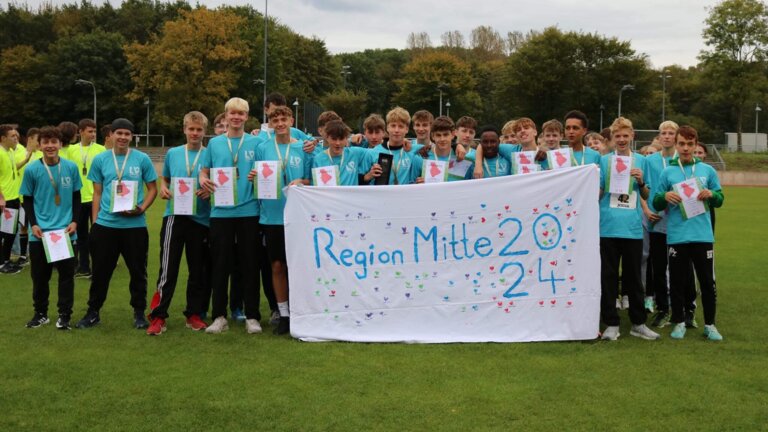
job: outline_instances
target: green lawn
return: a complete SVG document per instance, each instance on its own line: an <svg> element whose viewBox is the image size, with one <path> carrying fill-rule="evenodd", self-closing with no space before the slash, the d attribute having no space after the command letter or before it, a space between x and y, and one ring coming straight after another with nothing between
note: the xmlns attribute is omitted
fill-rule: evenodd
<svg viewBox="0 0 768 432"><path fill-rule="evenodd" d="M416 345L397 344L305 343L266 334L251 337L239 325L218 336L195 333L183 327L181 294L176 297L167 333L154 339L132 328L125 266L119 267L97 329L60 332L51 325L30 331L23 325L32 316L30 271L1 278L3 330L0 334L0 431L289 430L634 430L765 430L768 426L768 345L766 341L766 280L768 188L733 188L726 190L725 208L718 210L716 255L719 296L718 327L726 339L721 344L703 341L698 330L688 333L683 342L669 339L670 328L662 329L663 341L649 342L630 337L626 315L618 342ZM151 210L150 293L157 274L161 202ZM84 314L88 285L77 280L75 320Z"/></svg>
<svg viewBox="0 0 768 432"><path fill-rule="evenodd" d="M730 171L766 172L768 172L768 153L748 153L726 152L720 152L726 165L726 169Z"/></svg>

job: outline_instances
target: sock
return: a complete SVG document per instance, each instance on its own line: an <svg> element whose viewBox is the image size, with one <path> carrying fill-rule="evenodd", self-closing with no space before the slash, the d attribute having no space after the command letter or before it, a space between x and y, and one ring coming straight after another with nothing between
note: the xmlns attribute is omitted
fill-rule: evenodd
<svg viewBox="0 0 768 432"><path fill-rule="evenodd" d="M28 234L20 234L20 256L26 257L27 256L28 244Z"/></svg>
<svg viewBox="0 0 768 432"><path fill-rule="evenodd" d="M290 315L289 310L289 306L288 302L278 302L278 307L279 313L281 317L289 317Z"/></svg>

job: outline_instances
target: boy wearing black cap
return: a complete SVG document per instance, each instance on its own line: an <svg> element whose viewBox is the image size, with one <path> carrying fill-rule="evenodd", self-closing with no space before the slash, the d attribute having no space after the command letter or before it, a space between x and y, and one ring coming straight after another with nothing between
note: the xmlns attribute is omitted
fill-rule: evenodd
<svg viewBox="0 0 768 432"><path fill-rule="evenodd" d="M101 153L94 158L87 178L94 183L92 217L94 221L90 235L90 246L93 260L92 276L87 313L77 324L77 328L88 328L100 323L99 312L106 298L111 277L120 255L122 255L130 274L130 303L134 310L135 327L141 329L149 326L143 314L146 307L148 235L144 213L152 204L157 194L156 184L157 174L149 157L144 153L130 148L134 127L128 119L120 118L113 121L111 127L115 144L112 150ZM144 185L148 190L144 194Z"/></svg>

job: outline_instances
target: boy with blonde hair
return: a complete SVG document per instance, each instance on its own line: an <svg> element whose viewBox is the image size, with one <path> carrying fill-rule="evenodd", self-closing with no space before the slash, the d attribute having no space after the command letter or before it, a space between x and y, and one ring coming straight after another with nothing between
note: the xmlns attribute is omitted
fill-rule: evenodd
<svg viewBox="0 0 768 432"><path fill-rule="evenodd" d="M382 169L379 163L379 155L383 153L393 156L389 180L386 184L395 185L408 184L413 183L420 173L413 167L412 156L405 148L405 136L409 128L410 118L409 112L400 107L396 107L387 113L386 120L386 126L389 139L386 145L381 144L369 150L368 157L363 168L363 172L371 171L375 178L379 177L382 173Z"/></svg>
<svg viewBox="0 0 768 432"><path fill-rule="evenodd" d="M511 120L505 123L501 131L501 144L515 144L516 140L514 130L516 120Z"/></svg>

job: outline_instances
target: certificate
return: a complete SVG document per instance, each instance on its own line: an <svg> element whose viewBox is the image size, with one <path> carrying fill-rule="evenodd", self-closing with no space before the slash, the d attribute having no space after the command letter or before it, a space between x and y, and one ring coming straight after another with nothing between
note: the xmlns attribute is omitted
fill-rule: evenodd
<svg viewBox="0 0 768 432"><path fill-rule="evenodd" d="M530 171L530 166L537 165L535 161L536 153L535 151L523 151L519 152L512 153L513 157L514 173L517 174L523 174L521 167L525 165L529 167L529 173Z"/></svg>
<svg viewBox="0 0 768 432"><path fill-rule="evenodd" d="M698 216L707 212L708 210L705 202L698 199L698 196L701 192L701 188L697 178L692 178L673 185L674 190L679 194L682 200L680 204L679 204L683 219L686 220Z"/></svg>
<svg viewBox="0 0 768 432"><path fill-rule="evenodd" d="M517 165L516 175L517 174L526 174L540 171L540 166L537 164L520 164L522 165Z"/></svg>
<svg viewBox="0 0 768 432"><path fill-rule="evenodd" d="M136 208L138 195L137 191L138 185L138 181L129 180L125 180L121 182L113 181L111 185L111 190L112 200L110 210L113 213L133 210Z"/></svg>
<svg viewBox="0 0 768 432"><path fill-rule="evenodd" d="M569 148L559 148L561 149L551 150L547 151L547 156L548 162L550 169L554 170L563 168L567 168L572 166L572 162L571 151Z"/></svg>
<svg viewBox="0 0 768 432"><path fill-rule="evenodd" d="M258 161L254 163L254 169L258 172L254 178L254 187L257 199L280 199L282 196L282 172L278 161Z"/></svg>
<svg viewBox="0 0 768 432"><path fill-rule="evenodd" d="M19 209L6 208L3 210L2 217L0 220L0 232L11 234L15 234L17 227L19 213Z"/></svg>
<svg viewBox="0 0 768 432"><path fill-rule="evenodd" d="M446 161L432 160L425 160L423 164L422 175L425 184L435 183L439 183L447 181L448 170Z"/></svg>
<svg viewBox="0 0 768 432"><path fill-rule="evenodd" d="M19 209L18 224L22 226L26 225L26 216L25 211L23 207L20 207Z"/></svg>
<svg viewBox="0 0 768 432"><path fill-rule="evenodd" d="M235 167L216 167L210 169L211 179L215 185L213 196L213 205L216 207L220 207L233 206L237 204L237 200L235 174Z"/></svg>
<svg viewBox="0 0 768 432"><path fill-rule="evenodd" d="M608 192L612 194L628 194L632 186L632 178L630 175L632 164L632 156L626 156L614 155L610 161L610 170L608 180Z"/></svg>
<svg viewBox="0 0 768 432"><path fill-rule="evenodd" d="M63 229L44 232L42 240L47 262L51 263L68 259L73 258L74 254L69 234Z"/></svg>
<svg viewBox="0 0 768 432"><path fill-rule="evenodd" d="M340 184L339 179L339 168L335 165L331 165L329 166L324 166L320 167L312 168L313 184L320 187L337 186Z"/></svg>
<svg viewBox="0 0 768 432"><path fill-rule="evenodd" d="M450 161L448 169L448 174L449 178L462 179L462 180L466 178L467 172L472 164L472 162L466 159L461 161L453 160Z"/></svg>
<svg viewBox="0 0 768 432"><path fill-rule="evenodd" d="M172 213L175 215L196 215L196 194L197 190L195 178L190 177L172 177L171 180L172 190L171 205Z"/></svg>

